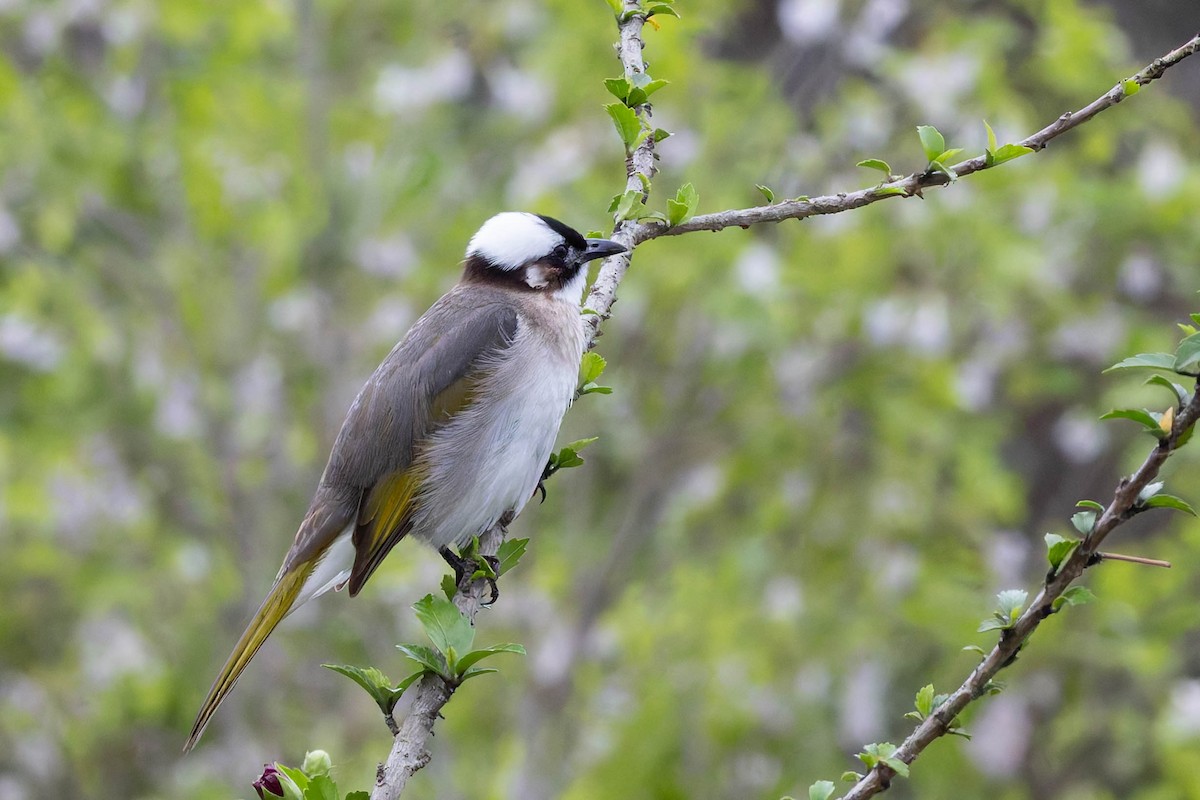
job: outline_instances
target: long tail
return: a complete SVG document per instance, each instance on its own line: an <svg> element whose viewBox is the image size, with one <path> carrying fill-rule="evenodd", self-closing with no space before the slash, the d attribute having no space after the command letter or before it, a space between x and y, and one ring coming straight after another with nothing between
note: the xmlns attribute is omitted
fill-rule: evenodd
<svg viewBox="0 0 1200 800"><path fill-rule="evenodd" d="M313 562L307 562L290 572L279 577L237 643L211 688L197 716L183 751L187 752L195 746L213 715L229 693L248 664L274 629L293 607L297 597L314 568Z"/></svg>

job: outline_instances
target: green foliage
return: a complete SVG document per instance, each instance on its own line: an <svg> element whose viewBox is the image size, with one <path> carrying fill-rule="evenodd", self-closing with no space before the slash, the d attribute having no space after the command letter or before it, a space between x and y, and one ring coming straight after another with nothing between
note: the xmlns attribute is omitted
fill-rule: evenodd
<svg viewBox="0 0 1200 800"><path fill-rule="evenodd" d="M984 123L987 133L988 144L985 153L985 166L990 167L997 166L1033 152L1033 149L1026 146L1008 143L1002 146L997 146L997 141L994 131L985 119Z"/></svg>
<svg viewBox="0 0 1200 800"><path fill-rule="evenodd" d="M342 798L332 773L332 763L328 753L322 750L316 750L306 753L302 767L298 769L276 762L273 766L277 772L275 777L283 794L278 794L271 788L259 788L259 783L255 784L256 791L262 798L282 797L288 800L369 800L369 793L365 791L351 791Z"/></svg>
<svg viewBox="0 0 1200 800"><path fill-rule="evenodd" d="M596 381L601 377L607 365L606 359L593 351L588 351L582 358L580 370L580 377L577 391L580 396L588 394L612 394L611 387L597 385Z"/></svg>
<svg viewBox="0 0 1200 800"><path fill-rule="evenodd" d="M985 632L993 630L1008 630L1013 626L1019 617L1028 597L1028 593L1024 590L1004 590L997 595L997 606L991 617L983 620L977 628L977 632Z"/></svg>
<svg viewBox="0 0 1200 800"><path fill-rule="evenodd" d="M413 606L417 618L434 647L412 644L401 644L396 647L423 669L406 679L405 684L410 684L426 672L436 675L452 685L458 685L476 676L498 671L494 669L474 666L481 660L500 653L514 653L524 655L526 651L522 645L513 643L500 644L472 651L476 629L449 599L427 595Z"/></svg>
<svg viewBox="0 0 1200 800"><path fill-rule="evenodd" d="M396 704L406 688L420 675L411 676L393 687L391 680L381 671L374 667L363 668L350 665L323 664L322 666L350 678L370 695L385 716L391 714Z"/></svg>
<svg viewBox="0 0 1200 800"><path fill-rule="evenodd" d="M882 171L889 181L892 174L892 169L888 163L880 159L872 158L864 160L858 162L855 166Z"/></svg>
<svg viewBox="0 0 1200 800"><path fill-rule="evenodd" d="M866 745L863 751L855 756L869 768L873 768L878 764L882 763L894 770L897 774L903 777L909 777L909 766L895 755L897 747L890 743L874 743Z"/></svg>
<svg viewBox="0 0 1200 800"><path fill-rule="evenodd" d="M824 780L813 783L809 788L808 796L810 800L828 800L833 794L835 790L835 785L832 781Z"/></svg>
<svg viewBox="0 0 1200 800"><path fill-rule="evenodd" d="M681 186L677 191L675 198L667 201L668 213L668 224L672 226L678 225L690 219L694 214L698 205L698 194L690 182Z"/></svg>
<svg viewBox="0 0 1200 800"><path fill-rule="evenodd" d="M1077 540L1070 539L1048 532L1044 537L1047 549L1047 557L1051 570L1056 572L1062 563L1079 544ZM1082 532L1086 533L1090 532L1090 524L1087 531Z"/></svg>

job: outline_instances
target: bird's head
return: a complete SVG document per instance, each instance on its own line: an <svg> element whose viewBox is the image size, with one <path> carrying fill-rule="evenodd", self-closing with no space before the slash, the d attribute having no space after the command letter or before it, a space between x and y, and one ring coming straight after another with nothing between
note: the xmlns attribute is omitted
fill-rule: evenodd
<svg viewBox="0 0 1200 800"><path fill-rule="evenodd" d="M624 252L626 247L607 239L586 238L574 229L553 218L524 212L504 212L491 217L473 236L467 248L463 280L491 283L526 291L552 294L579 303L586 274L583 268L588 261Z"/></svg>

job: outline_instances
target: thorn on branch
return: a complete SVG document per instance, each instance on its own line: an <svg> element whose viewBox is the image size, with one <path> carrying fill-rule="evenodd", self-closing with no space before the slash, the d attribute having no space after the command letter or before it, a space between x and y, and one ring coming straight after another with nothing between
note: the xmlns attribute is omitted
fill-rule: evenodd
<svg viewBox="0 0 1200 800"><path fill-rule="evenodd" d="M1097 562L1105 560L1119 561L1163 568L1171 568L1171 562L1163 560L1106 552L1098 552L1092 557Z"/></svg>

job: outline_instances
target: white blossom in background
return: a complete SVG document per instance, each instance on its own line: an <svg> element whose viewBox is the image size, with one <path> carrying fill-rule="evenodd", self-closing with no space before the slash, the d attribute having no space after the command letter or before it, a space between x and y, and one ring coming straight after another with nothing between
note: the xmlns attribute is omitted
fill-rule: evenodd
<svg viewBox="0 0 1200 800"><path fill-rule="evenodd" d="M1126 326L1119 308L1106 306L1092 314L1072 319L1058 327L1050 337L1050 350L1056 357L1064 359L1075 358L1095 363L1107 362L1113 360L1112 356L1126 339Z"/></svg>
<svg viewBox="0 0 1200 800"><path fill-rule="evenodd" d="M526 206L534 203L554 188L568 184L587 173L594 161L597 153L604 152L596 130L572 126L556 128L536 146L535 151L514 159L515 171L506 188L506 193L514 206Z"/></svg>
<svg viewBox="0 0 1200 800"><path fill-rule="evenodd" d="M519 117L528 125L535 125L543 121L548 115L554 100L553 91L555 87L532 72L521 70L508 64L500 63L493 66L484 74L494 105L507 114Z"/></svg>
<svg viewBox="0 0 1200 800"><path fill-rule="evenodd" d="M920 112L919 116L933 121L958 119L962 98L974 89L980 69L979 59L975 54L965 52L934 55L922 55L905 59L896 72L896 82L903 93Z"/></svg>
<svg viewBox="0 0 1200 800"><path fill-rule="evenodd" d="M778 575L768 580L763 589L763 605L764 611L768 618L778 622L795 622L803 613L805 604L801 585L796 578L785 575Z"/></svg>
<svg viewBox="0 0 1200 800"><path fill-rule="evenodd" d="M102 616L93 616L82 619L76 635L80 646L80 662L83 666L85 680L92 692L100 692L122 677L132 674L139 674L150 678L162 671L162 662L146 640L132 624L117 614L109 614Z"/></svg>
<svg viewBox="0 0 1200 800"><path fill-rule="evenodd" d="M462 50L454 49L448 51L426 66L410 67L394 64L383 67L378 75L374 88L374 106L377 112L385 114L400 114L420 110L436 104L460 100L468 94L471 88L474 69L469 55Z"/></svg>
<svg viewBox="0 0 1200 800"><path fill-rule="evenodd" d="M1164 277L1161 267L1150 254L1143 252L1131 252L1122 263L1119 270L1118 281L1121 290L1132 299L1139 301L1148 301L1157 296L1163 289Z"/></svg>
<svg viewBox="0 0 1200 800"><path fill-rule="evenodd" d="M0 206L0 254L8 254L21 241L21 234L19 226L15 218L2 206Z"/></svg>
<svg viewBox="0 0 1200 800"><path fill-rule="evenodd" d="M48 372L56 369L64 354L65 348L56 335L26 318L13 314L0 316L0 359L18 363L37 371Z"/></svg>
<svg viewBox="0 0 1200 800"><path fill-rule="evenodd" d="M832 38L838 32L841 4L840 0L780 0L777 9L777 21L786 40L800 45Z"/></svg>
<svg viewBox="0 0 1200 800"><path fill-rule="evenodd" d="M1171 688L1163 719L1163 724L1171 738L1200 737L1200 679L1184 679L1176 682Z"/></svg>
<svg viewBox="0 0 1200 800"><path fill-rule="evenodd" d="M1026 699L1016 691L1011 690L985 702L970 724L971 740L964 743L968 757L980 772L991 778L1010 778L1017 773L1025 758L1033 731L1033 721Z"/></svg>
<svg viewBox="0 0 1200 800"><path fill-rule="evenodd" d="M409 275L418 262L417 252L411 238L405 232L398 232L382 237L364 239L358 246L355 253L355 262L366 273L387 279L399 279Z"/></svg>
<svg viewBox="0 0 1200 800"><path fill-rule="evenodd" d="M765 243L756 241L743 248L734 262L734 273L742 290L751 295L763 295L771 292L779 286L780 260L774 248Z"/></svg>
<svg viewBox="0 0 1200 800"><path fill-rule="evenodd" d="M889 51L886 41L909 13L909 3L905 0L870 0L864 7L845 38L842 50L843 56L851 63L871 68L876 68Z"/></svg>
<svg viewBox="0 0 1200 800"><path fill-rule="evenodd" d="M999 586L1012 586L1021 585L1030 548L1029 540L1019 532L1008 530L1001 530L993 533L988 543L986 557L988 566L994 577L995 584Z"/></svg>
<svg viewBox="0 0 1200 800"><path fill-rule="evenodd" d="M1143 194L1152 199L1174 192L1188 174L1188 161L1171 145L1162 141L1151 141L1142 150L1138 162L1136 175Z"/></svg>
<svg viewBox="0 0 1200 800"><path fill-rule="evenodd" d="M1055 446L1070 463L1077 464L1090 464L1108 448L1110 427L1098 419L1094 408L1087 408L1072 408L1060 415L1053 425L1052 435Z"/></svg>
<svg viewBox="0 0 1200 800"><path fill-rule="evenodd" d="M876 741L884 731L883 712L887 690L888 678L886 670L874 659L865 659L848 675L842 680L838 719L838 740L854 747L861 747L862 743Z"/></svg>

